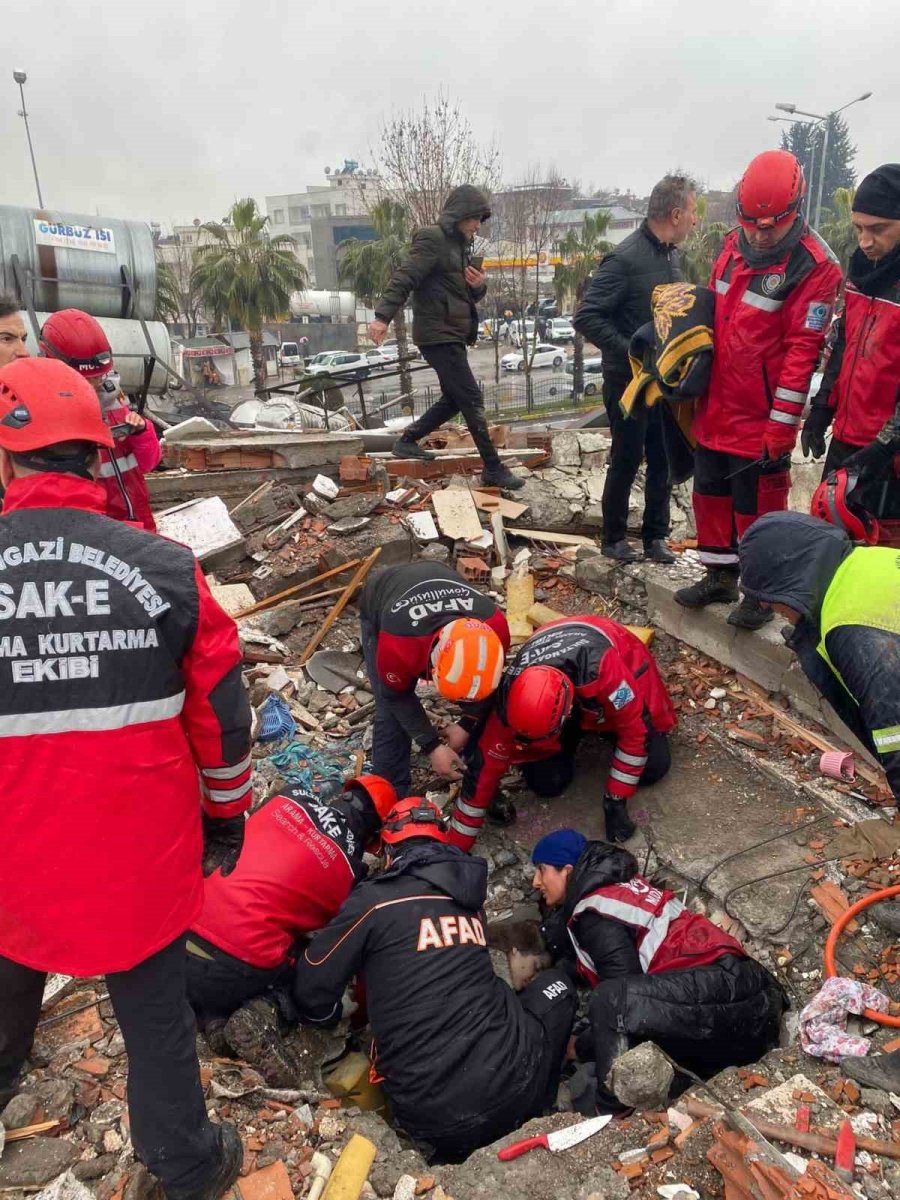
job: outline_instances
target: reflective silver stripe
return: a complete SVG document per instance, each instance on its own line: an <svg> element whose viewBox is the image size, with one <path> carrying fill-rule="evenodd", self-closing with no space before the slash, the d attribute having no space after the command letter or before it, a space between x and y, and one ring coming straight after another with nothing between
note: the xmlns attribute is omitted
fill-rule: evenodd
<svg viewBox="0 0 900 1200"><path fill-rule="evenodd" d="M477 807L466 803L458 799L455 803L454 810L464 815L483 820L485 813L484 808Z"/></svg>
<svg viewBox="0 0 900 1200"><path fill-rule="evenodd" d="M0 737L15 737L73 732L94 732L121 729L140 724L169 719L179 715L184 705L185 695L183 691L174 695L157 700L100 708L87 708L0 716Z"/></svg>
<svg viewBox="0 0 900 1200"><path fill-rule="evenodd" d="M250 768L252 762L251 755L249 754L236 765L217 768L201 768L202 774L206 779L215 780L227 780L235 778Z"/></svg>
<svg viewBox="0 0 900 1200"><path fill-rule="evenodd" d="M651 913L638 907L609 897L593 895L585 898L576 905L572 915L573 919L583 911L590 910L632 926L643 927L647 931L639 948L639 957L643 970L648 970L653 958L664 940L671 922L686 910L681 902L673 898L666 903L658 914Z"/></svg>
<svg viewBox="0 0 900 1200"><path fill-rule="evenodd" d="M138 465L136 458L133 453L121 457L117 457L116 461L121 472L137 469ZM115 469L112 463L107 461L101 464L99 473L101 477L106 478L115 476Z"/></svg>
<svg viewBox="0 0 900 1200"><path fill-rule="evenodd" d="M642 767L646 764L648 756L637 756L628 754L617 748L615 751L614 757L624 764L638 767Z"/></svg>
<svg viewBox="0 0 900 1200"><path fill-rule="evenodd" d="M210 801L219 804L224 804L240 799L251 790L251 783L249 780L239 787L225 790L207 788L206 793Z"/></svg>
<svg viewBox="0 0 900 1200"><path fill-rule="evenodd" d="M741 298L743 302L764 311L773 312L779 311L783 305L783 301L776 300L747 290Z"/></svg>
<svg viewBox="0 0 900 1200"><path fill-rule="evenodd" d="M612 767L609 772L609 778L624 784L633 786L637 784L640 775L628 775Z"/></svg>
<svg viewBox="0 0 900 1200"><path fill-rule="evenodd" d="M719 553L702 551L698 551L701 564L706 565L731 565L738 564L739 560L737 554L733 552L727 552Z"/></svg>
<svg viewBox="0 0 900 1200"><path fill-rule="evenodd" d="M770 419L778 423L790 425L797 425L800 421L800 414L784 412L779 410L772 409L769 415Z"/></svg>
<svg viewBox="0 0 900 1200"><path fill-rule="evenodd" d="M715 289L718 294L726 294L730 287L730 283L721 279L717 279L715 283Z"/></svg>
<svg viewBox="0 0 900 1200"><path fill-rule="evenodd" d="M792 403L805 404L806 398L805 393L781 387L777 387L775 391L775 398Z"/></svg>
<svg viewBox="0 0 900 1200"><path fill-rule="evenodd" d="M452 818L449 823L450 828L466 836L470 836L475 838L480 830L483 823L481 823L477 826L472 826L466 825Z"/></svg>
<svg viewBox="0 0 900 1200"><path fill-rule="evenodd" d="M679 901L672 899L664 906L657 919L649 929L639 949L639 958L645 971L649 970L652 961L666 937L671 922L684 911L684 907Z"/></svg>

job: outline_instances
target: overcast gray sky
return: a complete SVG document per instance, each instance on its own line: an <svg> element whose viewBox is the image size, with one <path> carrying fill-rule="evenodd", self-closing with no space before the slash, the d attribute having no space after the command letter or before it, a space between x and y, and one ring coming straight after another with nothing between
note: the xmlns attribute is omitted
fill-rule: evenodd
<svg viewBox="0 0 900 1200"><path fill-rule="evenodd" d="M777 144L780 127L765 121L777 100L822 113L870 89L875 95L848 112L860 174L885 161L900 161L900 18L897 0L685 0L666 4L656 0L417 0L150 0L0 0L0 203L31 205L35 196L12 69L27 69L26 96L46 205L60 210L172 222L221 217L235 197L299 190L322 181L323 168L353 157L368 165L383 114L417 104L441 87L458 99L480 136L498 141L508 182L538 161L586 184L645 192L668 168L684 166L712 187L730 187L753 154Z"/></svg>

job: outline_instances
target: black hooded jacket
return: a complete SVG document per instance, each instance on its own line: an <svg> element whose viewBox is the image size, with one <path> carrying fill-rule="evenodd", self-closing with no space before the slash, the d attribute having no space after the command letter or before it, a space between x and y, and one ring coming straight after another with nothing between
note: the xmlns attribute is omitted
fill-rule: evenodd
<svg viewBox="0 0 900 1200"><path fill-rule="evenodd" d="M401 264L393 273L383 295L374 306L377 319L389 323L412 294L413 320L413 341L420 346L448 343L475 344L478 320L476 304L485 295L486 287L473 289L465 282L464 271L470 260L471 242L456 228L459 221L476 216L483 222L491 216L488 197L476 187L462 185L449 192L437 224L416 230L409 250Z"/></svg>
<svg viewBox="0 0 900 1200"><path fill-rule="evenodd" d="M863 625L843 625L828 632L824 646L840 680L817 649L821 639L820 617L825 596L842 561L857 548L844 531L811 516L790 511L763 515L745 534L740 543L741 585L746 594L755 600L786 605L802 614L789 643L807 677L859 739L880 757L894 795L900 799L900 751L886 754L875 747L872 731L900 728L900 636L887 630Z"/></svg>
<svg viewBox="0 0 900 1200"><path fill-rule="evenodd" d="M588 911L579 915L572 927L579 944L587 951L603 979L643 973L632 931L628 926L605 918L596 913ZM593 841L588 843L578 860L569 881L563 909L564 920L567 924L575 907L582 898L601 887L630 881L638 872L637 860L629 852L611 843Z"/></svg>
<svg viewBox="0 0 900 1200"><path fill-rule="evenodd" d="M513 991L494 974L485 938L486 861L452 847L417 838L401 849L391 868L382 875L357 887L332 923L315 936L297 967L294 992L302 1020L332 1025L339 1017L343 990L357 973L364 981L373 1039L373 1060L400 1126L418 1140L442 1139L489 1122L492 1113L512 1104L518 1094L526 1098L543 1085L541 1024L526 1012Z"/></svg>

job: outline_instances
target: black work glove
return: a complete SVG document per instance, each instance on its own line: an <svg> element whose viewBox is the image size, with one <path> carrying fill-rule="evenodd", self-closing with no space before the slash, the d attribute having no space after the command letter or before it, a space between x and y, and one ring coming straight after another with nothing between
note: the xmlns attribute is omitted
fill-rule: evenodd
<svg viewBox="0 0 900 1200"><path fill-rule="evenodd" d="M223 877L228 875L234 870L241 852L244 839L245 819L243 814L230 818L215 818L203 813L203 857L202 870L205 877L220 868Z"/></svg>
<svg viewBox="0 0 900 1200"><path fill-rule="evenodd" d="M827 406L813 404L801 431L800 439L801 449L805 457L811 456L815 459L821 458L826 453L825 435L831 424L833 416L833 410Z"/></svg>
<svg viewBox="0 0 900 1200"><path fill-rule="evenodd" d="M894 453L893 449L878 439L848 457L841 465L844 469L857 471L861 479L886 478L889 473Z"/></svg>
<svg viewBox="0 0 900 1200"><path fill-rule="evenodd" d="M760 462L759 470L760 474L768 474L784 472L790 470L791 462L791 455L788 453L773 459L764 451L763 456Z"/></svg>
<svg viewBox="0 0 900 1200"><path fill-rule="evenodd" d="M628 814L626 802L621 798L605 794L603 800L607 842L620 844L629 840L636 833L636 828Z"/></svg>

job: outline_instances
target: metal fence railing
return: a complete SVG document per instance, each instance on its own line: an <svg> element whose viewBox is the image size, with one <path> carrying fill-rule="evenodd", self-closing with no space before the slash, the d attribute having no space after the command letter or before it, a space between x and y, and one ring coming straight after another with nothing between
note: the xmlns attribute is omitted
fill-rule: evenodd
<svg viewBox="0 0 900 1200"><path fill-rule="evenodd" d="M575 398L572 377L564 373L539 370L528 376L516 373L504 377L498 382L479 380L487 414L491 421L563 411L576 411L597 406L602 403L599 393ZM391 403L392 393L372 391L366 402L370 413L382 408L382 417L386 419L403 415L419 416L440 398L439 386L428 385L416 388L413 397L397 398Z"/></svg>

